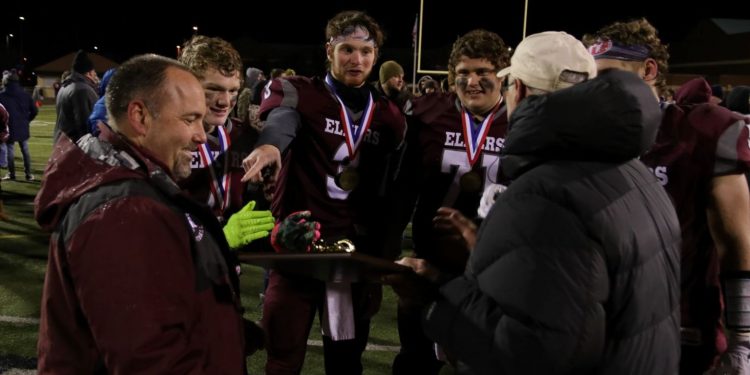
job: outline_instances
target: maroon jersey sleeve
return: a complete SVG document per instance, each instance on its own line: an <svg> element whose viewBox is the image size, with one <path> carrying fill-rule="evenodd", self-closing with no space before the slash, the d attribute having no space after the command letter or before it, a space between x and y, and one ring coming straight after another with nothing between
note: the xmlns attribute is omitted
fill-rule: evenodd
<svg viewBox="0 0 750 375"><path fill-rule="evenodd" d="M312 83L308 77L294 76L295 77L273 79L262 91L263 96L258 115L259 115L261 120L266 120L269 112L276 107L288 107L294 109L298 109L299 93L298 88L308 86Z"/></svg>

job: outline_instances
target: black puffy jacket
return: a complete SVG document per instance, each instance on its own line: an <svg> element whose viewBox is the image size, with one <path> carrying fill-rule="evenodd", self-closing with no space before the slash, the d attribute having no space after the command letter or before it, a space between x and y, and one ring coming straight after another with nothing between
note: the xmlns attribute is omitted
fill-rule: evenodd
<svg viewBox="0 0 750 375"><path fill-rule="evenodd" d="M652 144L660 121L659 106L647 86L634 74L623 72L606 72L598 78L555 93L526 98L512 115L501 168L514 182L498 200L480 229L477 245L470 258L465 275L443 285L440 299L429 308L424 325L429 335L478 374L677 374L680 352L679 329L679 223L669 198L652 173L636 158Z"/></svg>

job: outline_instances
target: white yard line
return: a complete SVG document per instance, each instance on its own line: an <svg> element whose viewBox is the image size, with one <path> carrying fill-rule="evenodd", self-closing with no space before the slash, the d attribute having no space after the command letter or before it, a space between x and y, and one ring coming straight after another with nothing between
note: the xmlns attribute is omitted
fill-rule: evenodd
<svg viewBox="0 0 750 375"><path fill-rule="evenodd" d="M39 319L37 318L20 317L14 316L10 316L0 315L0 322L3 323L24 324L31 325L38 325L39 323Z"/></svg>
<svg viewBox="0 0 750 375"><path fill-rule="evenodd" d="M380 351L397 352L400 350L400 346L394 346L382 345L370 344L368 343L366 347L366 351ZM309 346L322 347L323 343L322 340L308 340L307 343Z"/></svg>

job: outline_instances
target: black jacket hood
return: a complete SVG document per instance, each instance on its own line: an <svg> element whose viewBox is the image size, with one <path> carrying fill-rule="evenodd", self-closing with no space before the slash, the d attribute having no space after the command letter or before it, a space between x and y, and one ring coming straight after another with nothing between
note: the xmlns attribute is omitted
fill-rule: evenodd
<svg viewBox="0 0 750 375"><path fill-rule="evenodd" d="M605 70L595 79L546 95L531 96L523 100L510 117L510 127L501 158L501 179L515 179L529 169L550 160L593 161L619 163L638 157L653 145L661 119L661 112L657 101L649 86L633 73L615 70Z"/></svg>

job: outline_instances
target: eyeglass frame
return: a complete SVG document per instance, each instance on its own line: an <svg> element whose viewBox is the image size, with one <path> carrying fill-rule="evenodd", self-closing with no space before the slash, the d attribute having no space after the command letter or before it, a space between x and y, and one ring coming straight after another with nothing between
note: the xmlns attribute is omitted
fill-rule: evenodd
<svg viewBox="0 0 750 375"><path fill-rule="evenodd" d="M510 90L510 88L514 86L515 84L516 78L512 78L510 73L504 77L504 78L501 84L501 90L502 92L506 92Z"/></svg>

